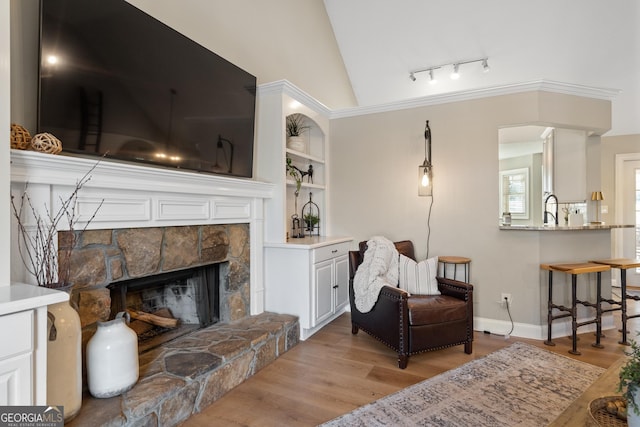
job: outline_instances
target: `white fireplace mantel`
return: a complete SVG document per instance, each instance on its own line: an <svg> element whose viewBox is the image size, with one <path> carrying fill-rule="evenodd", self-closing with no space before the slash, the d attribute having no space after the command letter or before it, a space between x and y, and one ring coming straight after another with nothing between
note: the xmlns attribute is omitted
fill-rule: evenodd
<svg viewBox="0 0 640 427"><path fill-rule="evenodd" d="M273 184L244 179L172 169L145 166L96 158L77 157L64 155L52 155L28 151L11 150L11 194L19 198L28 182L28 193L35 208L50 206L53 213L58 211L61 201L67 199L80 179L95 166L90 175L90 179L80 191L77 200L78 223L75 228L80 229L94 216L87 229L153 227L212 224L249 223L251 255L250 262L251 314L258 314L264 311L263 247L264 239L264 200L272 197L274 189ZM31 282L16 251L12 249L12 281ZM65 230L65 223L59 229Z"/></svg>

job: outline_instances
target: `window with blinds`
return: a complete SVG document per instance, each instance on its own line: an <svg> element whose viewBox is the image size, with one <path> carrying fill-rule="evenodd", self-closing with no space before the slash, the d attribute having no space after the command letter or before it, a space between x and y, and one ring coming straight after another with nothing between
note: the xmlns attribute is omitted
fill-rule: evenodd
<svg viewBox="0 0 640 427"><path fill-rule="evenodd" d="M513 219L529 219L529 172L528 168L506 170L500 172L500 187L501 213L506 212L510 212Z"/></svg>

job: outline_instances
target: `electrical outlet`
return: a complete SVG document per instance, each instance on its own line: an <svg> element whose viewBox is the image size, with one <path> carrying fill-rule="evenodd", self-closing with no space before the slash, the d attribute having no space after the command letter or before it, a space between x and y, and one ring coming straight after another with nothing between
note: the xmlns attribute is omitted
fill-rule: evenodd
<svg viewBox="0 0 640 427"><path fill-rule="evenodd" d="M606 205L602 205L601 208L601 213L605 214L608 213L608 206Z"/></svg>
<svg viewBox="0 0 640 427"><path fill-rule="evenodd" d="M512 295L509 293L502 293L501 296L501 303L504 304L505 304L505 300L507 301L510 306L512 303Z"/></svg>

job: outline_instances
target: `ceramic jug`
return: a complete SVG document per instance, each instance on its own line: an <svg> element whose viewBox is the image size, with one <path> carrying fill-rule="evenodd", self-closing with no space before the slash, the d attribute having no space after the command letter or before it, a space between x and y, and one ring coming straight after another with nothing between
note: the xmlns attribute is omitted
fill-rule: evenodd
<svg viewBox="0 0 640 427"><path fill-rule="evenodd" d="M107 398L116 396L132 388L138 379L139 375L138 348L137 334L127 325L128 315L124 312L119 312L114 320L97 323L97 331L87 344L87 375L88 387L91 395L97 398Z"/></svg>

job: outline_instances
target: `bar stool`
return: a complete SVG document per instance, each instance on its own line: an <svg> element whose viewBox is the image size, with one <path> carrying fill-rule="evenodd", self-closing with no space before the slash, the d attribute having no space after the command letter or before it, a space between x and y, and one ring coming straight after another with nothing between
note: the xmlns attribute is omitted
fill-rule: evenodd
<svg viewBox="0 0 640 427"><path fill-rule="evenodd" d="M438 263L443 265L442 273L442 277L447 278L447 265L452 264L454 267L453 279L457 281L457 269L458 265L462 265L464 269L464 282L468 283L470 274L470 265L471 259L469 258L457 256L438 256Z"/></svg>
<svg viewBox="0 0 640 427"><path fill-rule="evenodd" d="M603 311L608 311L621 310L622 333L622 337L619 343L625 345L629 345L627 338L627 319L640 317L640 314L630 315L632 316L627 315L627 299L632 299L636 301L640 300L640 296L628 295L627 292L626 273L627 269L640 267L640 260L636 259L620 258L614 259L594 260L589 262L602 264L610 266L612 268L620 269L621 277L621 297L619 302L612 299L602 300L612 304L620 305L619 307L607 309Z"/></svg>
<svg viewBox="0 0 640 427"><path fill-rule="evenodd" d="M577 349L577 328L583 326L594 323L596 324L596 341L592 346L598 348L602 348L600 341L602 330L601 317L602 313L601 302L601 272L611 270L608 265L593 263L575 263L573 264L541 264L539 268L549 271L548 282L548 335L547 339L544 343L551 346L555 345L552 340L552 324L553 320L571 316L572 320L572 349L568 352L575 355L581 354ZM553 303L553 271L566 273L571 275L571 289L572 299L571 308ZM593 303L577 299L577 276L586 273L597 273L596 303ZM596 314L594 319L578 323L577 320L577 305L579 304L596 309ZM553 315L554 308L562 312L561 314Z"/></svg>

